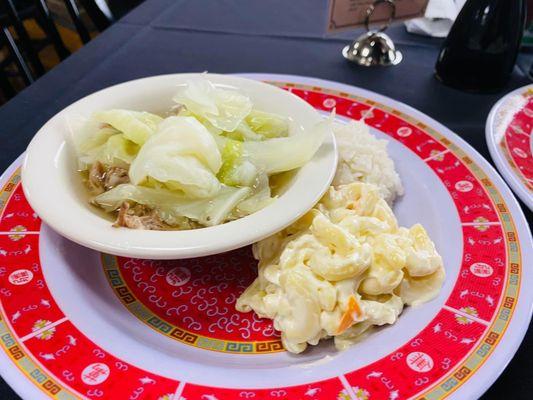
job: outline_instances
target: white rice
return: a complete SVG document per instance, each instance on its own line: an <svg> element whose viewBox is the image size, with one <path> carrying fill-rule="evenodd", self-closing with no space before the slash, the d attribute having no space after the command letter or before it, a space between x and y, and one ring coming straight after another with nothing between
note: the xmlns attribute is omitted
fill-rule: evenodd
<svg viewBox="0 0 533 400"><path fill-rule="evenodd" d="M351 183L357 181L374 184L378 186L384 199L391 205L396 197L403 194L403 189L400 178L395 169L394 162L389 156L387 150L387 140L378 139L370 133L368 126L358 121L353 121L347 124L334 123L333 128L337 143L339 154L339 162L333 184L335 186Z"/></svg>
<svg viewBox="0 0 533 400"><path fill-rule="evenodd" d="M495 140L498 144L502 141L508 126L512 121L516 113L520 111L527 103L527 98L519 95L515 95L510 97L504 101L502 105L498 109L494 118L494 127L493 132L495 136Z"/></svg>

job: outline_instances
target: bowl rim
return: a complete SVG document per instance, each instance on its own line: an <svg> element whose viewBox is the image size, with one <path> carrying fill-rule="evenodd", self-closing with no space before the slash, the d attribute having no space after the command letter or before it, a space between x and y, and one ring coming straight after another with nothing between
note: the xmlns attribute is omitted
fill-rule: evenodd
<svg viewBox="0 0 533 400"><path fill-rule="evenodd" d="M64 123L65 116L87 103L99 98L133 88L138 85L171 83L201 75L200 73L154 75L128 81L99 90L74 102L57 113L40 128L29 144L25 154L21 172L23 189L29 203L44 222L61 235L81 245L103 252L121 256L157 259L190 258L215 254L246 246L282 230L304 214L316 204L328 189L335 174L338 157L334 135L331 131L324 143L312 160L298 170L291 185L281 197L270 205L248 216L216 226L184 231L155 231L111 228L111 222L92 212L93 217L97 217L100 223L80 212L89 208L84 204L75 204L69 194L72 190L59 185L66 180L60 176L62 170L57 156L67 148L65 134L58 129L51 132L55 125ZM299 104L300 108L318 121L322 116L313 107L292 93L264 82L234 75L206 74L215 84L254 85L261 90L275 91L274 96L284 97L286 102ZM55 174L44 180L40 172L51 168ZM56 154L47 154L48 148Z"/></svg>

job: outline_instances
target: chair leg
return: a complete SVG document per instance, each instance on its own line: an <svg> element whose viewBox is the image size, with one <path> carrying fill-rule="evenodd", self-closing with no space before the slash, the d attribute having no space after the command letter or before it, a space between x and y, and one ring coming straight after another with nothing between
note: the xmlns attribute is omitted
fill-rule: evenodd
<svg viewBox="0 0 533 400"><path fill-rule="evenodd" d="M44 25L46 33L50 40L51 40L54 47L61 60L64 59L70 55L70 51L66 48L56 27L51 15L48 7L45 0L34 0L37 10L42 21Z"/></svg>
<svg viewBox="0 0 533 400"><path fill-rule="evenodd" d="M3 27L1 30L2 39L6 42L13 57L21 73L26 84L31 84L34 80L29 67L26 63L21 53L21 52L17 46L11 33L7 27Z"/></svg>
<svg viewBox="0 0 533 400"><path fill-rule="evenodd" d="M99 31L103 31L111 25L114 20L113 16L108 8L107 9L103 9L99 6L95 0L80 0L80 2L92 21Z"/></svg>
<svg viewBox="0 0 533 400"><path fill-rule="evenodd" d="M39 58L33 47L32 43L26 30L21 19L20 19L13 2L13 0L3 0L4 5L10 22L13 26L17 34L19 41L21 42L25 52L27 55L32 65L35 72L38 76L42 75L45 71L44 67Z"/></svg>
<svg viewBox="0 0 533 400"><path fill-rule="evenodd" d="M0 73L0 88L5 98L9 99L13 97L16 93L15 90L9 81L8 77L6 75L5 71L1 70Z"/></svg>
<svg viewBox="0 0 533 400"><path fill-rule="evenodd" d="M79 10L75 1L76 0L64 0L65 5L74 24L82 42L85 44L91 40L89 33L82 21L80 15Z"/></svg>
<svg viewBox="0 0 533 400"><path fill-rule="evenodd" d="M123 16L132 9L136 7L144 1L142 0L130 0L126 1L122 0L105 0L112 14L115 18L119 18Z"/></svg>

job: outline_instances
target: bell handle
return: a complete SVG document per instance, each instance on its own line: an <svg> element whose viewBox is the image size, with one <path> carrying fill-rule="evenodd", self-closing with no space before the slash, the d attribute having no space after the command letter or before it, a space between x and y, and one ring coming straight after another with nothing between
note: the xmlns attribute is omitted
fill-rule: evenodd
<svg viewBox="0 0 533 400"><path fill-rule="evenodd" d="M370 5L366 12L365 25L366 30L370 32L370 19L378 5L383 3L388 5L390 9L390 15L388 21L377 30L374 32L383 32L387 29L394 19L396 15L396 6L394 0L377 0L372 4Z"/></svg>

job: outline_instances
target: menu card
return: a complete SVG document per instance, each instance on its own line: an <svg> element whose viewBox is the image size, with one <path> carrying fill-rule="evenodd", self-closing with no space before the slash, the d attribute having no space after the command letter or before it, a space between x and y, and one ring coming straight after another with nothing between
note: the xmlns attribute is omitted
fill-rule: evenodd
<svg viewBox="0 0 533 400"><path fill-rule="evenodd" d="M376 1L374 0L329 0L328 24L327 29L328 33L334 33L338 31L357 28L363 26L366 18L368 8ZM394 21L400 21L419 17L423 16L429 0L394 0L396 11ZM391 6L385 3L375 5L375 9L370 19L371 24L382 24L389 20L391 13Z"/></svg>

